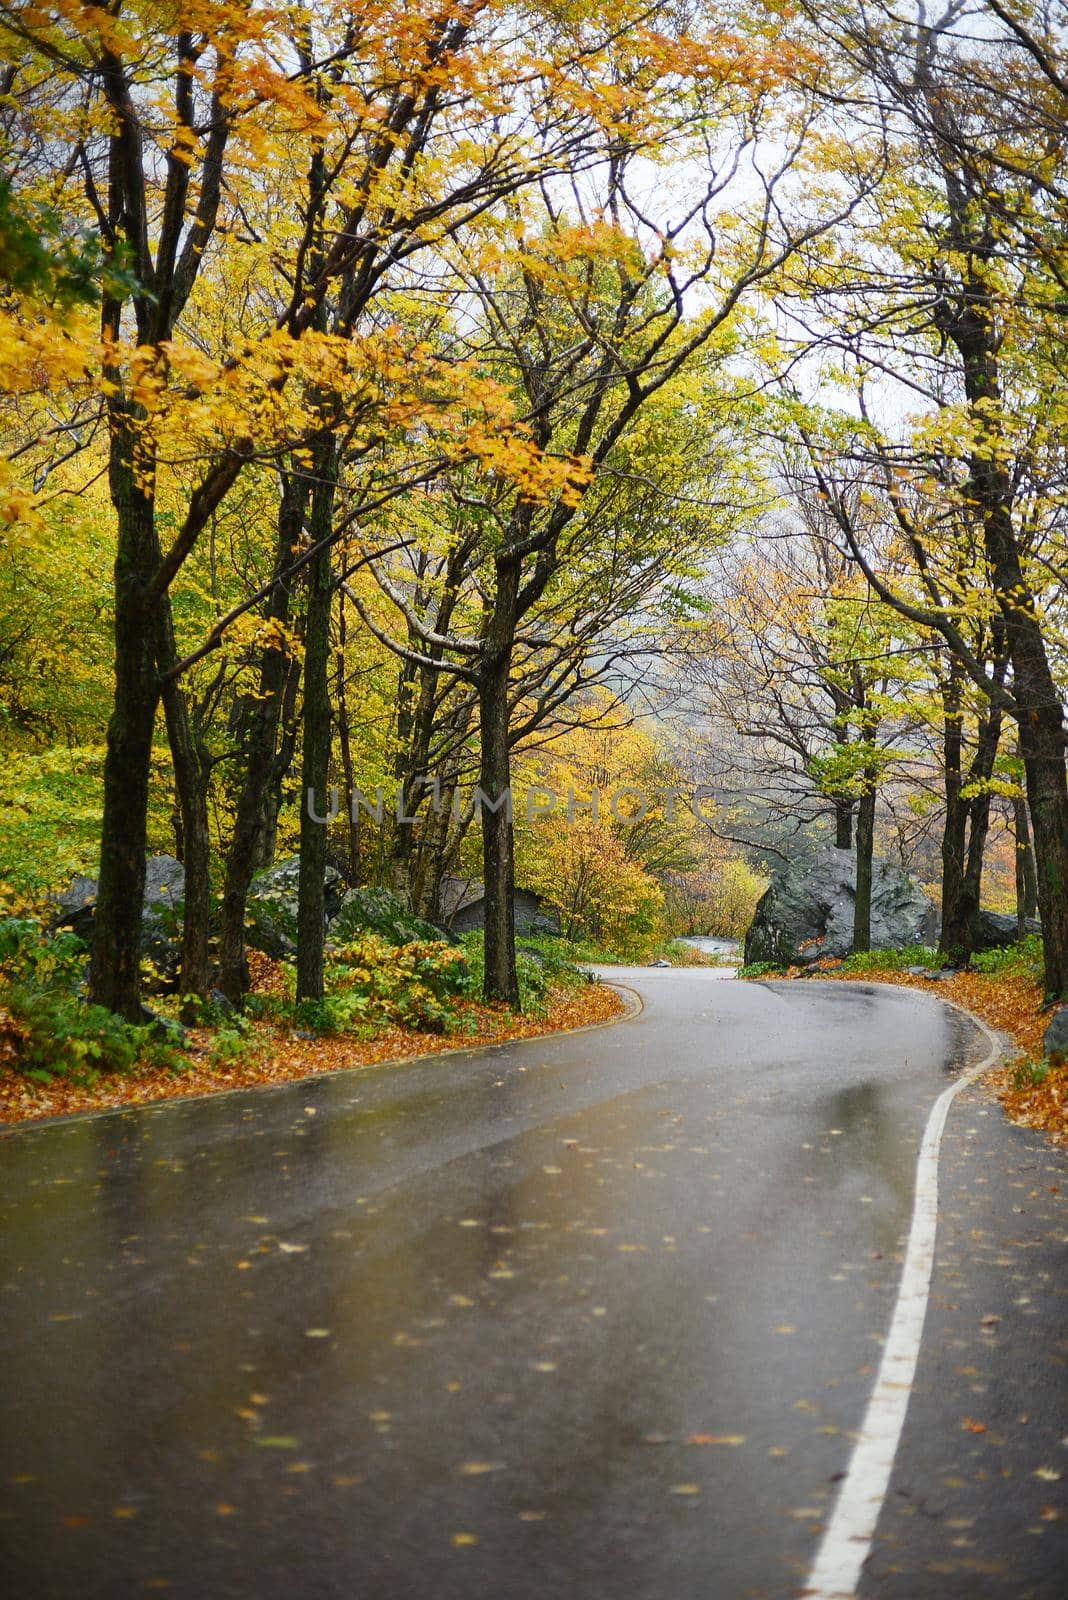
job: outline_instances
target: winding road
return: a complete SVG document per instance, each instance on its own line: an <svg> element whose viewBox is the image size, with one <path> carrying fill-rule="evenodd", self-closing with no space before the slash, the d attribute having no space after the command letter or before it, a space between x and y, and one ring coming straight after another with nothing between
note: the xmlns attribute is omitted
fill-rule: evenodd
<svg viewBox="0 0 1068 1600"><path fill-rule="evenodd" d="M771 1600L805 1593L865 1416L898 1298L921 1142L932 1107L954 1077L986 1055L989 1042L961 1015L917 992L847 983L740 984L711 969L610 971L642 999L640 1012L612 1027L261 1090L15 1129L0 1140L0 1373L0 1591L10 1600L118 1600L147 1593L236 1600ZM1066 1590L1065 1244L1068 1234L1064 1159L969 1087L952 1104L941 1158L938 1251L914 1394L858 1594L890 1600L1059 1600Z"/></svg>

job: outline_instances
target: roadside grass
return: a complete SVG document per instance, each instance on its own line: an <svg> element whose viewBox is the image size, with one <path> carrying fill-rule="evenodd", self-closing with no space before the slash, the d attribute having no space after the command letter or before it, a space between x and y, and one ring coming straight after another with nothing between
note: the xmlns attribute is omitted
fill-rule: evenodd
<svg viewBox="0 0 1068 1600"><path fill-rule="evenodd" d="M864 952L849 956L842 962L842 970L849 973L898 972L912 966L919 966L932 970L940 970L944 965L944 960L934 948L923 945L911 945L894 949Z"/></svg>
<svg viewBox="0 0 1068 1600"><path fill-rule="evenodd" d="M789 969L783 965L772 962L751 962L743 965L738 969L737 976L743 979L757 979L770 976L782 977L803 975L800 969Z"/></svg>

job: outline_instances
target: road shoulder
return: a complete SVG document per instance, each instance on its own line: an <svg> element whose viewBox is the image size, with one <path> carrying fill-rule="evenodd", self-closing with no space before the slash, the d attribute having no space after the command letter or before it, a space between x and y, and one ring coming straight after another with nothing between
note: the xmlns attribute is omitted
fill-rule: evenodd
<svg viewBox="0 0 1068 1600"><path fill-rule="evenodd" d="M940 1216L931 1296L912 1396L876 1540L858 1592L866 1600L978 1600L1011 1592L1017 1600L1059 1600L1068 1566L1068 1161L1041 1133L1008 1124L982 1084L964 1091L951 1111L942 1146Z"/></svg>

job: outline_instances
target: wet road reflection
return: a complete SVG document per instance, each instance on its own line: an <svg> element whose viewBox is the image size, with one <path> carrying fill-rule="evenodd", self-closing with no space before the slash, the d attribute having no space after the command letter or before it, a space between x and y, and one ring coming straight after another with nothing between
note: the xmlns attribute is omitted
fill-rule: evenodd
<svg viewBox="0 0 1068 1600"><path fill-rule="evenodd" d="M3 1141L4 1399L0 1579L11 1596L113 1596L165 1588L171 1595L453 1597L790 1595L803 1575L869 1388L896 1287L898 1244L909 1214L916 1147L928 1107L972 1043L959 1023L937 1005L878 988L708 984L699 970L635 975L649 999L642 1018L607 1031L249 1094L27 1130Z"/></svg>

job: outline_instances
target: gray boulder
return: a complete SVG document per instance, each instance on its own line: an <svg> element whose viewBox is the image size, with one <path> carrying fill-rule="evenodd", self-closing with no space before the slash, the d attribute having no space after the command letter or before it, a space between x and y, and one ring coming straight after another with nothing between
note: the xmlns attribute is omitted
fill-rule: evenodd
<svg viewBox="0 0 1068 1600"><path fill-rule="evenodd" d="M152 856L147 860L141 935L141 956L151 963L152 971L144 986L149 993L167 993L177 986L180 964L180 948L185 879L183 866L173 856ZM55 900L52 921L53 927L69 929L87 944L91 941L97 898L97 880L78 875Z"/></svg>
<svg viewBox="0 0 1068 1600"><path fill-rule="evenodd" d="M331 943L342 943L372 932L395 946L416 942L458 942L453 935L409 911L397 896L382 888L364 887L348 890L330 921Z"/></svg>
<svg viewBox="0 0 1068 1600"><path fill-rule="evenodd" d="M144 985L147 993L170 993L178 989L180 972L185 880L184 869L176 859L168 856L157 856L149 859L146 865L146 879L141 936L141 954L151 965Z"/></svg>
<svg viewBox="0 0 1068 1600"><path fill-rule="evenodd" d="M1043 1054L1055 1064L1062 1064L1068 1061L1068 1006L1061 1006L1055 1013L1043 1036Z"/></svg>
<svg viewBox="0 0 1068 1600"><path fill-rule="evenodd" d="M1019 936L1017 920L1015 916L981 909L976 916L973 935L975 951L979 952L1007 947L1017 943ZM1041 924L1033 919L1027 919L1025 930L1027 934L1041 934Z"/></svg>
<svg viewBox="0 0 1068 1600"><path fill-rule="evenodd" d="M246 944L276 959L294 955L296 950L300 858L294 855L255 877L250 887L246 908ZM328 922L341 905L344 893L341 875L332 865L327 864L324 878L326 918Z"/></svg>
<svg viewBox="0 0 1068 1600"><path fill-rule="evenodd" d="M828 846L810 859L777 872L759 904L745 941L745 963L766 962L787 965L824 957L842 958L852 947L857 862L853 853ZM876 860L873 865L871 925L871 948L882 949L933 942L937 926L937 909L910 877L889 861Z"/></svg>
<svg viewBox="0 0 1068 1600"><path fill-rule="evenodd" d="M65 889L52 901L52 927L68 929L87 941L91 930L97 895L97 880L78 874Z"/></svg>

